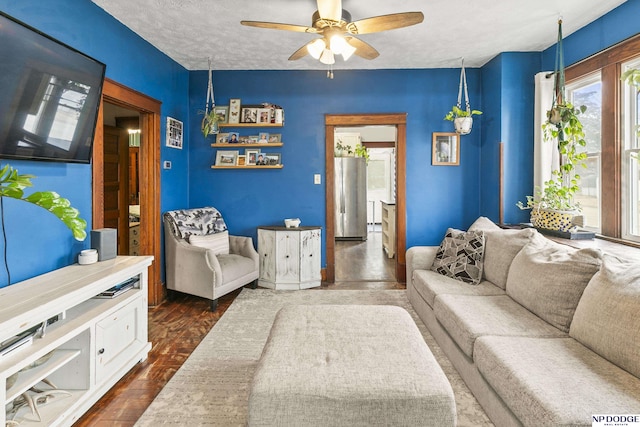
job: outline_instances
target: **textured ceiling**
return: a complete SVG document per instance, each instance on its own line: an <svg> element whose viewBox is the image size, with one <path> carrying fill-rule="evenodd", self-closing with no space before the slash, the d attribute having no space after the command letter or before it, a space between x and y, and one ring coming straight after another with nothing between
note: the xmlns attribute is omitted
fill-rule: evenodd
<svg viewBox="0 0 640 427"><path fill-rule="evenodd" d="M393 2L386 0L343 0L343 8L349 11L354 21L374 16L401 12L422 11L425 17L424 22L411 27L359 36L381 53L375 60L367 60L354 56L347 61L337 59L334 69L440 68L459 67L461 57L469 67L480 67L501 52L541 51L555 43L557 35L557 18L563 17L563 32L566 36L625 2L620 0L479 0L470 1L430 0L408 0ZM203 70L208 68L208 58L212 59L214 70L256 70L327 69L324 65L308 56L296 61L287 60L292 53L317 36L311 34L247 27L240 25L241 20L267 21L311 26L311 16L317 8L316 0L91 0L157 48L189 70Z"/></svg>

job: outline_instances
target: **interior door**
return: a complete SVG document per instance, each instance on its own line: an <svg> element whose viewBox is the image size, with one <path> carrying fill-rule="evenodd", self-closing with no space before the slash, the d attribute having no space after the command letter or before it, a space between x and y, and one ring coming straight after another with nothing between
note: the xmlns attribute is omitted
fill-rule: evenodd
<svg viewBox="0 0 640 427"><path fill-rule="evenodd" d="M125 129L104 125L104 227L117 229L118 245L117 255L129 255L128 199L129 193L128 187L129 183L128 175L129 171L128 161L129 159L128 134Z"/></svg>

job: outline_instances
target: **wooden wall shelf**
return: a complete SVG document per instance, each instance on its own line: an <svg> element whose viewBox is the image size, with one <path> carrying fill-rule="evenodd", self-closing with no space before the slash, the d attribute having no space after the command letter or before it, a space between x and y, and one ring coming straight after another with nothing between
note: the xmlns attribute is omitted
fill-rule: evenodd
<svg viewBox="0 0 640 427"><path fill-rule="evenodd" d="M279 147L283 146L283 142L277 143L237 143L233 144L225 143L212 143L210 147L219 148L238 148L238 149L242 148L265 147Z"/></svg>
<svg viewBox="0 0 640 427"><path fill-rule="evenodd" d="M254 165L236 166L238 165L230 166L220 166L212 165L211 168L214 169L282 169L283 165L281 164L279 165Z"/></svg>
<svg viewBox="0 0 640 427"><path fill-rule="evenodd" d="M283 123L234 123L236 124L228 123L219 123L219 128L241 128L245 127L258 128L264 127L262 128L277 127L283 127Z"/></svg>

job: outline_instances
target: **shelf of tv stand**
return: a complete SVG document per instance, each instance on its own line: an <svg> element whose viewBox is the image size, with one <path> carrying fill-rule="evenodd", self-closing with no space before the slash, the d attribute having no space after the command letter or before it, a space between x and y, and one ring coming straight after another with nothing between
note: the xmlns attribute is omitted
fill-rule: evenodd
<svg viewBox="0 0 640 427"><path fill-rule="evenodd" d="M212 143L210 147L219 148L247 148L252 147L250 148L257 147L280 147L284 145L281 141L277 143Z"/></svg>
<svg viewBox="0 0 640 427"><path fill-rule="evenodd" d="M219 123L219 127L221 128L236 127L240 128L245 127L257 127L255 128L263 127L267 128L268 127L283 127L283 123Z"/></svg>

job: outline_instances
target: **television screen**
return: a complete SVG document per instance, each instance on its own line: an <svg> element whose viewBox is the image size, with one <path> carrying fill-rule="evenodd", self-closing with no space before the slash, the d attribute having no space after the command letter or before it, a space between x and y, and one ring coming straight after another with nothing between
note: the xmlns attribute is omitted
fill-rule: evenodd
<svg viewBox="0 0 640 427"><path fill-rule="evenodd" d="M0 12L0 158L42 160L82 163L90 163L95 128L99 107L105 68L104 64Z"/></svg>

